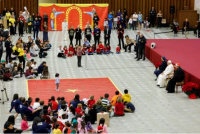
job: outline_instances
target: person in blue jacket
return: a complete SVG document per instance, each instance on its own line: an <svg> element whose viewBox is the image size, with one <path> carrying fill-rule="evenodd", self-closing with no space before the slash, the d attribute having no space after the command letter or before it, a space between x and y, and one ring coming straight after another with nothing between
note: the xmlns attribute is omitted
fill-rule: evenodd
<svg viewBox="0 0 200 134"><path fill-rule="evenodd" d="M21 99L22 104L19 105L19 111L21 114L23 118L23 115L26 115L27 116L27 120L30 121L32 121L34 118L39 116L40 114L41 108L40 107L35 110L33 110L33 111L29 109L26 105L26 101L24 97L22 98Z"/></svg>
<svg viewBox="0 0 200 134"><path fill-rule="evenodd" d="M109 29L112 29L113 19L113 15L111 11L109 15L108 13L108 21Z"/></svg>
<svg viewBox="0 0 200 134"><path fill-rule="evenodd" d="M51 131L51 125L50 125L46 123L44 118L36 117L35 117L33 121L32 127L33 133L50 133Z"/></svg>
<svg viewBox="0 0 200 134"><path fill-rule="evenodd" d="M45 66L46 66L46 62L44 61L43 61L38 68L38 74L42 74L43 71Z"/></svg>
<svg viewBox="0 0 200 134"><path fill-rule="evenodd" d="M38 34L40 25L40 23L37 17L36 17L34 22L33 20L33 29L34 33L33 36L34 40L37 38L38 38ZM35 37L36 35L36 38Z"/></svg>
<svg viewBox="0 0 200 134"><path fill-rule="evenodd" d="M19 105L22 104L20 100L19 101L19 97L18 94L14 94L13 97L13 99L11 103L11 109L10 107L9 114L11 112L14 107L17 114L18 112L19 114Z"/></svg>

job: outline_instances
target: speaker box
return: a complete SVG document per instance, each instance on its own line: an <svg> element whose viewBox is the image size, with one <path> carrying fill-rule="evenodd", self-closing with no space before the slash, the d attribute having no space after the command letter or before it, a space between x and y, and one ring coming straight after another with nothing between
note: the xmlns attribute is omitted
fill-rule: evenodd
<svg viewBox="0 0 200 134"><path fill-rule="evenodd" d="M175 6L170 6L170 14L174 14L175 12Z"/></svg>

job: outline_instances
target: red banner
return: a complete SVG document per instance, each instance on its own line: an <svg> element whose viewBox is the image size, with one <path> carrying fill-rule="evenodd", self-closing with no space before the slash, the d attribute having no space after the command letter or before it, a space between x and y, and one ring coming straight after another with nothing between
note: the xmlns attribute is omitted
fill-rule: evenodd
<svg viewBox="0 0 200 134"><path fill-rule="evenodd" d="M98 25L101 30L105 29L104 28L104 26L103 26L105 18L107 18L108 12L108 4L74 4L76 5L70 4L40 4L39 7L39 12L41 16L43 16L45 11L48 16L48 29L51 31L62 31L62 22L64 22L65 18L68 23L68 29L73 25L75 29L79 24L82 29L83 31L88 22L93 28L93 16L95 12L96 12L99 17L99 23Z"/></svg>

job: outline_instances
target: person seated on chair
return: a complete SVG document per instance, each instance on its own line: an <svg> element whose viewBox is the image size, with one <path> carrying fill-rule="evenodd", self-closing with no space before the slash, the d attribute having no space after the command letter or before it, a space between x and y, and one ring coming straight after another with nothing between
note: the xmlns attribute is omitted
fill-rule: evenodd
<svg viewBox="0 0 200 134"><path fill-rule="evenodd" d="M59 46L58 50L57 48L58 54L57 56L59 57L66 58L64 52L65 52L62 48L62 46Z"/></svg>
<svg viewBox="0 0 200 134"><path fill-rule="evenodd" d="M33 74L33 68L32 67L28 67L30 68L26 70L25 77L28 79L33 79L37 77L35 76L37 75Z"/></svg>
<svg viewBox="0 0 200 134"><path fill-rule="evenodd" d="M174 18L173 23L173 30L174 34L177 34L179 30L179 24Z"/></svg>
<svg viewBox="0 0 200 134"><path fill-rule="evenodd" d="M156 76L157 77L164 71L167 66L167 61L165 57L164 56L161 58L162 62L159 67L159 68L154 71L154 73ZM154 79L157 80L157 79L158 78Z"/></svg>
<svg viewBox="0 0 200 134"><path fill-rule="evenodd" d="M178 63L176 63L175 68L175 72L173 77L168 83L166 89L168 92L169 93L174 93L175 91L175 86L177 82L183 82L183 81L185 77L184 72L180 66L180 64Z"/></svg>
<svg viewBox="0 0 200 134"><path fill-rule="evenodd" d="M134 43L132 39L131 40L127 34L125 37L126 41L125 48L125 52L127 52L127 47L128 49L129 54L131 51L131 47L133 44Z"/></svg>
<svg viewBox="0 0 200 134"><path fill-rule="evenodd" d="M197 25L195 25L194 34L197 34L197 30L198 32L199 38L200 36L200 21L197 21Z"/></svg>
<svg viewBox="0 0 200 134"><path fill-rule="evenodd" d="M94 51L91 45L90 48L88 50L88 55L93 55Z"/></svg>
<svg viewBox="0 0 200 134"><path fill-rule="evenodd" d="M187 17L183 24L182 34L185 34L183 33L189 30L189 22Z"/></svg>
<svg viewBox="0 0 200 134"><path fill-rule="evenodd" d="M157 82L157 86L159 86L161 88L165 86L165 80L168 78L172 78L174 73L174 68L172 63L171 60L168 60L166 69L158 76Z"/></svg>

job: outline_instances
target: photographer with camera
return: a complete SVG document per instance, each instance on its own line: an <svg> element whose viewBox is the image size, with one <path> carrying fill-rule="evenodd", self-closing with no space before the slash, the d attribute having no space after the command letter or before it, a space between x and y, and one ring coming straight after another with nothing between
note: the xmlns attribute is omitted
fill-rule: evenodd
<svg viewBox="0 0 200 134"><path fill-rule="evenodd" d="M144 34L140 34L138 48L138 57L137 61L139 61L143 56L143 60L145 60L145 50L146 38L142 35Z"/></svg>

